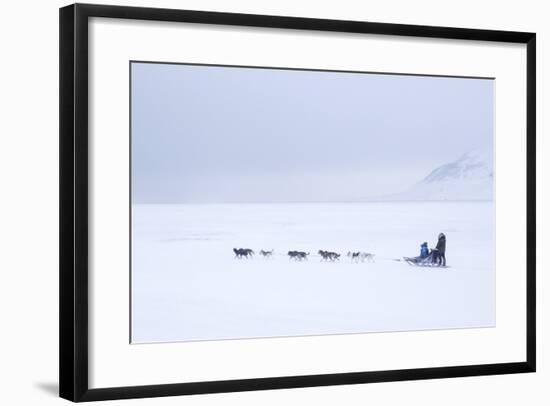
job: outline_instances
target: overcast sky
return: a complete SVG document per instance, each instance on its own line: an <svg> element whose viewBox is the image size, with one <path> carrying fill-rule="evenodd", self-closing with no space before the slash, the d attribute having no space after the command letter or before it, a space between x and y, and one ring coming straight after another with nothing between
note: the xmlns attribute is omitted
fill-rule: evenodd
<svg viewBox="0 0 550 406"><path fill-rule="evenodd" d="M321 72L161 64L132 63L132 189L133 203L315 202L360 200L405 190L440 165L454 160L469 150L492 150L494 80L374 74Z"/></svg>

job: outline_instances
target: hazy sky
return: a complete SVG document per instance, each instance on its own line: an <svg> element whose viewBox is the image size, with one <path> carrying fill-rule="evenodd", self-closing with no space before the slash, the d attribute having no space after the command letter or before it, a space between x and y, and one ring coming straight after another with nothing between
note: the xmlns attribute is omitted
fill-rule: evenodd
<svg viewBox="0 0 550 406"><path fill-rule="evenodd" d="M132 63L132 187L134 203L181 203L354 201L405 190L439 165L455 160L465 152L476 149L492 149L494 80L394 75L322 72L161 64Z"/></svg>

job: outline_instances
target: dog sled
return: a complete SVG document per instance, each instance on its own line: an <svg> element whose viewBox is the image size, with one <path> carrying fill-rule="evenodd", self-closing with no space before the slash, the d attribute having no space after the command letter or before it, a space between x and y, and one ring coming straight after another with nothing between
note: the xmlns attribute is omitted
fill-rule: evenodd
<svg viewBox="0 0 550 406"><path fill-rule="evenodd" d="M403 257L403 261L412 266L427 267L448 268L448 266L443 264L438 259L434 260L434 253L430 252L429 256L423 257L420 256L416 257Z"/></svg>

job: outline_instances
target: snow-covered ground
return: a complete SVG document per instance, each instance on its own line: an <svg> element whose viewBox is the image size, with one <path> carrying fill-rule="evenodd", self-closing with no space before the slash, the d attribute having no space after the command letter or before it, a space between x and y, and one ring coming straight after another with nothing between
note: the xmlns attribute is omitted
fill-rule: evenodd
<svg viewBox="0 0 550 406"><path fill-rule="evenodd" d="M132 341L136 343L151 342L245 338L495 326L494 207L492 202L375 202L371 203L293 204L133 205L132 286ZM394 259L418 255L420 245L424 240L434 247L439 231L447 234L447 269L413 267ZM358 250L376 253L376 263L352 263L345 253ZM319 249L343 253L340 263L321 262L316 253ZM288 261L288 250L300 250L312 253L307 262ZM233 247L254 249L257 255L252 259L234 259ZM258 254L260 249L275 249L273 259L263 259Z"/></svg>

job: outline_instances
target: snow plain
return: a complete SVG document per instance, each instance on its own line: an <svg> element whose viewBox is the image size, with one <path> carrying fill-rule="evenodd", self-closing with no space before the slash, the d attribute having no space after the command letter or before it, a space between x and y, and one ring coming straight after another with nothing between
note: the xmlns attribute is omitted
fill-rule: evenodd
<svg viewBox="0 0 550 406"><path fill-rule="evenodd" d="M140 343L378 332L435 329L490 327L495 325L494 202L374 202L370 203L169 205L132 205L132 258L131 300L132 343ZM420 245L424 240L434 247L439 231L447 234L447 260L450 267L445 269L412 267L395 259L418 255ZM352 263L345 253L358 250L375 253L375 263ZM340 263L322 262L316 254L319 248L343 253ZM233 247L251 248L257 252L253 259L234 259ZM307 261L291 262L286 254L288 250L300 250L312 253ZM260 249L275 250L274 258L264 260L258 253Z"/></svg>

